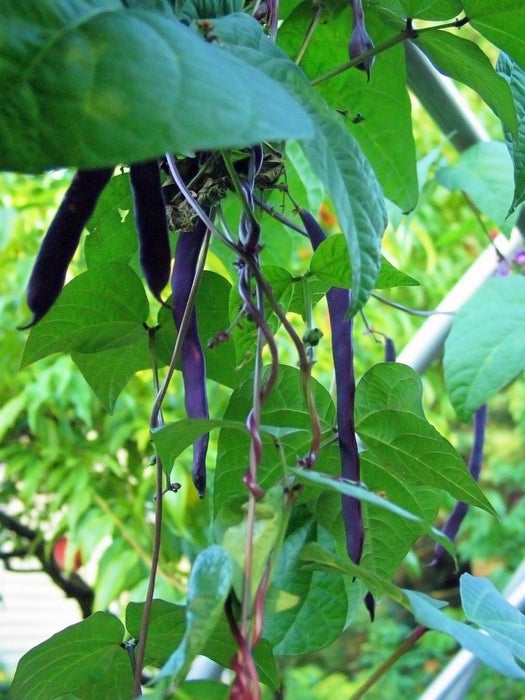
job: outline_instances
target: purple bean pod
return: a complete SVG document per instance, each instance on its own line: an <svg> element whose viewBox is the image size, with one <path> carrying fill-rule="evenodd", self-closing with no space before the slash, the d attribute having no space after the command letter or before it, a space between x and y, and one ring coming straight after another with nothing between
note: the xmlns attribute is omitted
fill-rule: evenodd
<svg viewBox="0 0 525 700"><path fill-rule="evenodd" d="M353 363L352 320L347 318L350 302L350 292L346 289L332 287L326 294L332 335L332 351L336 382L338 439L340 451L342 468L341 475L344 479L356 482L360 482L360 466L354 422L355 379ZM343 494L342 499L342 510L346 536L346 548L351 561L358 564L362 554L364 535L360 500ZM316 250L326 236L322 228L309 211L300 208L299 214L310 239L313 249Z"/></svg>
<svg viewBox="0 0 525 700"><path fill-rule="evenodd" d="M142 163L132 164L130 168L130 178L133 196L134 210L134 216L139 239L139 256L141 268L147 284L156 299L161 300L160 295L168 283L170 277L171 257L165 203L162 191L159 166L156 159Z"/></svg>
<svg viewBox="0 0 525 700"><path fill-rule="evenodd" d="M63 287L68 267L77 249L83 231L94 210L99 197L112 176L113 168L78 170L71 182L43 240L29 280L27 292L27 304L33 315L32 320L20 329L27 329L34 325L47 313L58 297Z"/></svg>
<svg viewBox="0 0 525 700"><path fill-rule="evenodd" d="M487 414L487 409L485 404L474 412L473 421L474 435L472 449L468 465L469 472L477 482L479 479L483 458L483 453ZM469 507L466 503L459 501L455 506L448 518L442 530L442 532L453 542L468 511ZM439 565L443 563L449 555L446 551L440 544L436 544L434 551L434 557L430 565Z"/></svg>
<svg viewBox="0 0 525 700"><path fill-rule="evenodd" d="M190 418L209 418L206 388L206 369L204 356L198 333L197 315L194 307L181 348L181 365L184 387L186 412ZM206 232L206 225L199 220L194 231L180 231L175 252L175 261L172 274L172 293L173 315L176 328L180 327L194 278L198 258ZM193 455L192 478L200 497L204 498L206 486L206 459L209 437L206 433L193 443Z"/></svg>
<svg viewBox="0 0 525 700"><path fill-rule="evenodd" d="M349 45L349 57L352 60L358 57L362 54L371 50L374 45L366 30L361 0L350 0L352 13L353 29ZM372 56L357 64L357 68L367 73L368 81L370 78L370 72L376 57Z"/></svg>
<svg viewBox="0 0 525 700"><path fill-rule="evenodd" d="M397 357L395 345L393 340L389 337L385 336L384 339L384 362L396 362L396 357Z"/></svg>

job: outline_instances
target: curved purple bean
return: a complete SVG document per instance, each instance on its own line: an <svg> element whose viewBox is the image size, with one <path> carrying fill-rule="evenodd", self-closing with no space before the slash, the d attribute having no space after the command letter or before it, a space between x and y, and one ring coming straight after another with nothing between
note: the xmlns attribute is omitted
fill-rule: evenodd
<svg viewBox="0 0 525 700"><path fill-rule="evenodd" d="M326 293L332 336L332 351L336 382L338 439L341 458L342 478L359 483L360 477L360 465L354 423L355 378L353 363L352 320L347 318L350 302L350 292L345 289L333 287ZM360 500L343 494L342 499L342 511L345 528L347 553L352 561L358 565L362 554L364 535ZM307 210L299 209L299 214L314 250L325 240L326 235L316 219Z"/></svg>
<svg viewBox="0 0 525 700"><path fill-rule="evenodd" d="M473 478L478 482L483 459L483 452L487 413L486 404L476 410L473 419L474 435L472 449L468 465L469 471ZM441 531L454 542L456 536L469 508L468 504L460 501L455 506ZM440 544L436 544L434 551L434 557L430 565L438 565L442 563L448 555L446 551Z"/></svg>
<svg viewBox="0 0 525 700"><path fill-rule="evenodd" d="M397 357L395 345L393 340L389 337L385 336L384 339L385 343L384 344L384 362L396 362L396 357Z"/></svg>
<svg viewBox="0 0 525 700"><path fill-rule="evenodd" d="M160 300L161 293L168 283L170 277L171 259L165 203L163 198L159 167L157 160L153 160L142 163L130 165L130 177L133 196L134 210L134 216L139 239L139 256L141 268L147 284L156 299Z"/></svg>
<svg viewBox="0 0 525 700"><path fill-rule="evenodd" d="M186 412L190 418L209 418L206 389L206 371L205 360L198 332L197 315L194 307L181 349L181 366L184 385ZM174 266L172 274L172 293L173 317L178 330L180 327L194 279L198 257L206 232L206 225L199 220L194 231L181 231L177 241ZM200 497L204 498L206 486L206 459L209 437L206 433L193 443L193 455L192 478Z"/></svg>
<svg viewBox="0 0 525 700"><path fill-rule="evenodd" d="M374 45L365 28L364 15L361 0L350 0L351 7L352 11L353 29L349 46L349 55L351 60L372 49ZM375 57L372 56L357 64L357 68L367 73L368 81L370 78L370 73Z"/></svg>
<svg viewBox="0 0 525 700"><path fill-rule="evenodd" d="M79 170L73 178L43 240L29 280L27 292L27 304L33 315L32 320L20 329L26 329L36 324L49 310L58 297L63 287L68 267L78 246L82 232L93 212L99 197L112 176L113 168Z"/></svg>

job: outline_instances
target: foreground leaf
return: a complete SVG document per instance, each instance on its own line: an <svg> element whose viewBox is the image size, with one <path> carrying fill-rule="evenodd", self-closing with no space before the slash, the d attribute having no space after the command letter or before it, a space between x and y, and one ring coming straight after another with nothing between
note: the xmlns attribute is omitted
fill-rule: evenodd
<svg viewBox="0 0 525 700"><path fill-rule="evenodd" d="M525 320L525 278L518 276L490 278L464 305L455 316L450 332L445 343L444 364L445 380L450 399L459 417L467 422L476 410L508 383L514 379L525 366L525 337L523 331Z"/></svg>
<svg viewBox="0 0 525 700"><path fill-rule="evenodd" d="M92 700L96 698L111 698L115 700L128 700L132 697L133 677L130 659L122 645L124 630L122 623L113 615L103 612L97 612L88 618L63 630L25 654L19 662L10 693L11 700L48 700L60 697L74 697L80 700Z"/></svg>
<svg viewBox="0 0 525 700"><path fill-rule="evenodd" d="M174 17L165 13L136 9L127 9L117 0L79 0L73 4L67 0L28 0L22 3L1 3L0 12L0 97L3 109L0 118L0 169L30 172L65 166L91 168L145 160L168 151L187 153L194 151L248 145L262 141L312 136L311 123L304 111L281 86L223 50L215 42L207 43ZM18 146L20 140L27 144L22 151Z"/></svg>
<svg viewBox="0 0 525 700"><path fill-rule="evenodd" d="M499 0L497 4L490 0L463 0L464 9L472 27L478 31L490 41L508 54L525 70L525 16L521 2L514 0Z"/></svg>

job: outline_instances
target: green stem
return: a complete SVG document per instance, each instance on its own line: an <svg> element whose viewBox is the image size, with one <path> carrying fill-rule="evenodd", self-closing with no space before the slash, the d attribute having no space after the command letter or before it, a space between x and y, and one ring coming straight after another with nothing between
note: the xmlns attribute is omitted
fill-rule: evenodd
<svg viewBox="0 0 525 700"><path fill-rule="evenodd" d="M398 648L385 660L359 689L355 693L350 696L349 700L360 700L374 684L378 682L384 675L396 662L400 658L408 651L415 646L417 642L429 628L418 625Z"/></svg>
<svg viewBox="0 0 525 700"><path fill-rule="evenodd" d="M318 4L314 9L314 14L308 28L304 39L297 56L295 61L296 65L300 65L315 30L317 26L321 16L323 12L323 8L321 4Z"/></svg>
<svg viewBox="0 0 525 700"><path fill-rule="evenodd" d="M334 77L359 64L371 57L383 52L392 47L409 39L415 39L421 34L430 31L434 31L449 28L459 28L469 22L468 16L463 18L435 26L418 29L413 28L411 23L407 22L407 26L400 33L381 43L359 56L336 67L312 80L310 85L314 86Z"/></svg>

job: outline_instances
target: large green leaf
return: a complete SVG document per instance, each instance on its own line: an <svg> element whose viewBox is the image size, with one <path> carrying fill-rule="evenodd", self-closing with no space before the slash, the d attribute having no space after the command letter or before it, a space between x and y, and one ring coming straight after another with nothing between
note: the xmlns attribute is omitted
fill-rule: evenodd
<svg viewBox="0 0 525 700"><path fill-rule="evenodd" d="M415 147L412 130L410 99L406 87L406 71L404 50L400 45L391 48L376 57L369 84L364 73L354 68L321 83L318 89L331 106L345 114L344 124L357 141L370 162L386 196L405 212L414 209L418 194ZM313 80L348 60L348 47L351 30L351 21L347 3L337 2L334 10L325 9L323 20L317 26L301 64L308 77ZM294 10L279 32L278 40L288 54L295 57L299 50L312 17L312 4L305 1ZM387 26L378 15L376 6L369 6L366 16L367 30L376 45L389 39L398 31Z"/></svg>
<svg viewBox="0 0 525 700"><path fill-rule="evenodd" d="M178 646L183 638L186 624L186 614L185 607L157 599L153 601L145 655L145 664L161 667L168 659L174 647ZM215 628L210 634L202 650L203 655L226 667L230 665L238 647L234 639L227 618L222 614ZM260 679L264 683L275 689L279 687L279 679L272 651L268 642L262 638L254 650L254 658ZM143 603L129 603L126 609L126 628L134 638L139 638L140 628L144 605Z"/></svg>
<svg viewBox="0 0 525 700"><path fill-rule="evenodd" d="M149 304L141 280L128 266L117 262L112 262L94 267L79 275L66 285L54 305L41 321L31 328L23 354L22 367L56 352L70 352L93 353L143 343L147 345L147 336L143 327L149 312Z"/></svg>
<svg viewBox="0 0 525 700"><path fill-rule="evenodd" d="M469 472L464 462L452 446L424 417L421 406L422 386L419 376L408 366L396 363L382 363L374 366L365 374L357 386L355 405L357 432L376 460L385 468L396 473L407 480L432 489L442 489L457 499L475 505L493 513L493 508Z"/></svg>
<svg viewBox="0 0 525 700"><path fill-rule="evenodd" d="M188 584L187 603L185 614L186 620L185 632L177 648L165 663L159 673L155 678L155 682L161 679L170 678L171 682L177 684L183 679L196 655L201 653L215 629L222 614L225 601L230 591L232 576L232 564L229 555L219 546L213 545L199 553L193 564Z"/></svg>
<svg viewBox="0 0 525 700"><path fill-rule="evenodd" d="M237 56L282 83L308 113L314 125L314 138L301 140L300 144L314 172L322 182L335 205L339 222L346 239L352 263L352 313L356 313L366 301L378 275L380 264L380 241L386 225L386 218L382 194L372 169L356 142L347 129L341 116L308 84L302 71L293 64L280 48L268 40L261 26L247 15L241 14L218 19L213 22L213 31L226 46Z"/></svg>
<svg viewBox="0 0 525 700"><path fill-rule="evenodd" d="M525 70L525 14L523 10L523 5L520 0L499 0L496 4L490 0L463 0L464 8L472 26L490 41L508 54Z"/></svg>
<svg viewBox="0 0 525 700"><path fill-rule="evenodd" d="M65 629L27 652L19 662L10 692L11 700L48 700L61 697L73 697L79 700L94 700L98 698L111 698L115 700L128 700L132 697L133 677L130 659L122 645L124 630L122 623L113 615L103 612L98 612L81 622Z"/></svg>
<svg viewBox="0 0 525 700"><path fill-rule="evenodd" d="M523 668L524 657L516 658L513 653L515 648L509 644L509 636L496 638L490 634L491 630L487 629L489 634L470 625L456 620L448 616L440 609L444 604L419 592L405 590L405 595L409 599L413 614L418 623L433 630L441 631L451 636L466 649L470 651L489 667L501 674L515 678L525 679L525 672ZM461 591L464 595L464 583Z"/></svg>
<svg viewBox="0 0 525 700"><path fill-rule="evenodd" d="M422 32L416 39L417 44L422 49L439 71L475 90L494 112L511 134L516 135L518 127L516 115L516 110L510 89L506 81L496 73L488 58L478 46L471 41L444 31Z"/></svg>
<svg viewBox="0 0 525 700"><path fill-rule="evenodd" d="M505 139L514 164L514 195L510 213L521 203L525 200L525 70L503 52L500 52L496 66L497 72L508 81L513 96L518 118L518 133L515 137L505 129Z"/></svg>
<svg viewBox="0 0 525 700"><path fill-rule="evenodd" d="M147 159L167 151L182 152L248 145L264 140L305 137L312 136L311 123L304 111L282 87L222 49L219 43L204 41L176 18L165 13L138 9L127 9L117 0L76 0L28 0L22 3L2 3L0 13L0 99L2 106L0 121L0 168L28 172L62 166L93 167ZM22 141L27 145L23 150L18 145Z"/></svg>
<svg viewBox="0 0 525 700"><path fill-rule="evenodd" d="M523 332L525 321L525 278L520 276L490 278L457 313L446 341L444 359L445 380L450 399L459 417L464 420L469 420L473 412L514 378L525 366L525 336Z"/></svg>

